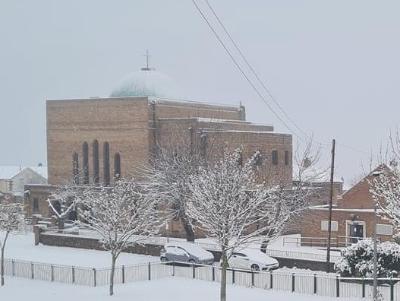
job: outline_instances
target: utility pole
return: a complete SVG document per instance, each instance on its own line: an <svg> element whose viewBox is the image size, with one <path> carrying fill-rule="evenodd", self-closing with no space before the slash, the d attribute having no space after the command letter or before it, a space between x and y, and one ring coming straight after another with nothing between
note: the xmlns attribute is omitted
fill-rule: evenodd
<svg viewBox="0 0 400 301"><path fill-rule="evenodd" d="M333 194L334 173L335 157L335 139L332 140L331 161L330 184L330 188L329 209L328 230L327 252L326 265L326 272L329 273L330 271L330 258L331 238L331 234L332 214Z"/></svg>
<svg viewBox="0 0 400 301"><path fill-rule="evenodd" d="M377 285L378 287L377 279L378 275L377 260L378 262L377 253L377 230L376 232L377 224L377 209L378 205L376 199L374 202L374 218L373 239L373 300L376 301L378 300L378 290ZM376 171L371 174L375 177L379 177L381 173L380 171Z"/></svg>

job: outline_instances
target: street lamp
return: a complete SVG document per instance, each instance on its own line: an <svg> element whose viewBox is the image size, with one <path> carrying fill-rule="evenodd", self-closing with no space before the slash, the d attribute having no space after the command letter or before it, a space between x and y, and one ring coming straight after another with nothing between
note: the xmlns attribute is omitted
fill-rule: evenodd
<svg viewBox="0 0 400 301"><path fill-rule="evenodd" d="M376 301L378 300L377 279L377 230L376 232L377 224L377 209L378 205L376 200L374 197L374 217L373 238L373 300ZM380 171L374 171L372 174L373 177L378 177L382 174L381 173Z"/></svg>

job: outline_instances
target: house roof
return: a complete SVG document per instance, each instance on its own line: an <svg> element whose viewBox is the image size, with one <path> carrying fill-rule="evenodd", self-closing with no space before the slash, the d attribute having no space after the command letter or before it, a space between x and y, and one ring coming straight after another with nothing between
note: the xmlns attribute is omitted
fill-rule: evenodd
<svg viewBox="0 0 400 301"><path fill-rule="evenodd" d="M28 168L46 179L47 179L47 167L45 166L28 167L26 166L12 166L6 165L4 166L0 166L0 179L5 180L10 180L17 175L23 170Z"/></svg>

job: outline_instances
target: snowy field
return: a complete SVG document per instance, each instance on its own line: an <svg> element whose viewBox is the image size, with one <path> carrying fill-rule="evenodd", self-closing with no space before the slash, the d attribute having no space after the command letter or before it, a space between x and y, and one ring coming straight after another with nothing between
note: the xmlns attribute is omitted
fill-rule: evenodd
<svg viewBox="0 0 400 301"><path fill-rule="evenodd" d="M162 300L169 301L215 301L219 300L219 284L197 280L184 279L180 278L170 278L115 286L115 295L112 297L108 296L108 287L100 287L94 288L68 285L38 281L34 281L14 278L6 278L6 285L0 289L0 300L13 300L18 301L22 300L59 301L84 300L87 301L126 301L130 300L143 301L158 301ZM238 287L229 285L227 288L227 296L229 301L241 301L245 300L258 301L311 301L358 300L362 299L329 298L309 295L301 295L288 292L280 292L251 288ZM20 287L24 287L23 291Z"/></svg>
<svg viewBox="0 0 400 301"><path fill-rule="evenodd" d="M10 236L7 243L5 257L11 259L39 262L54 264L76 266L85 267L100 268L109 267L111 263L111 256L109 252L74 248L38 245L39 246L34 246L34 238L32 233L25 233L27 234L11 235ZM127 253L123 253L118 257L117 265L133 265L141 263L155 262L159 262L159 257ZM2 237L3 233L0 233L0 237Z"/></svg>

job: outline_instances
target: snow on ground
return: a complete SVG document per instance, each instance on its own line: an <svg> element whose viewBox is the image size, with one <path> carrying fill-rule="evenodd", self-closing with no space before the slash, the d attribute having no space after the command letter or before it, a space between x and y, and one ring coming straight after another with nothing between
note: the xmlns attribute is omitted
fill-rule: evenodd
<svg viewBox="0 0 400 301"><path fill-rule="evenodd" d="M109 252L103 251L51 246L46 246L42 245L34 246L34 240L33 233L24 233L26 234L10 235L6 246L5 257L11 259L39 262L54 264L76 266L98 268L102 268L109 267L111 263L111 256ZM121 253L117 261L117 265L133 265L141 263L155 262L159 262L159 257L126 253ZM2 238L4 234L0 233L0 238Z"/></svg>
<svg viewBox="0 0 400 301"><path fill-rule="evenodd" d="M210 301L219 300L219 284L215 283L196 280L177 278L170 278L115 286L115 295L112 297L108 296L108 287L86 287L63 284L29 280L14 278L6 278L6 285L0 288L0 300L19 300L61 301L82 300L83 295L85 301L126 301L130 300L145 301L158 301L162 300L169 301L201 301L205 300ZM253 288L247 288L229 285L227 288L227 299L230 301L240 301L244 300L261 301L269 300L278 301L313 301L362 300L360 299L331 298L316 296L295 294L288 292L271 291Z"/></svg>

